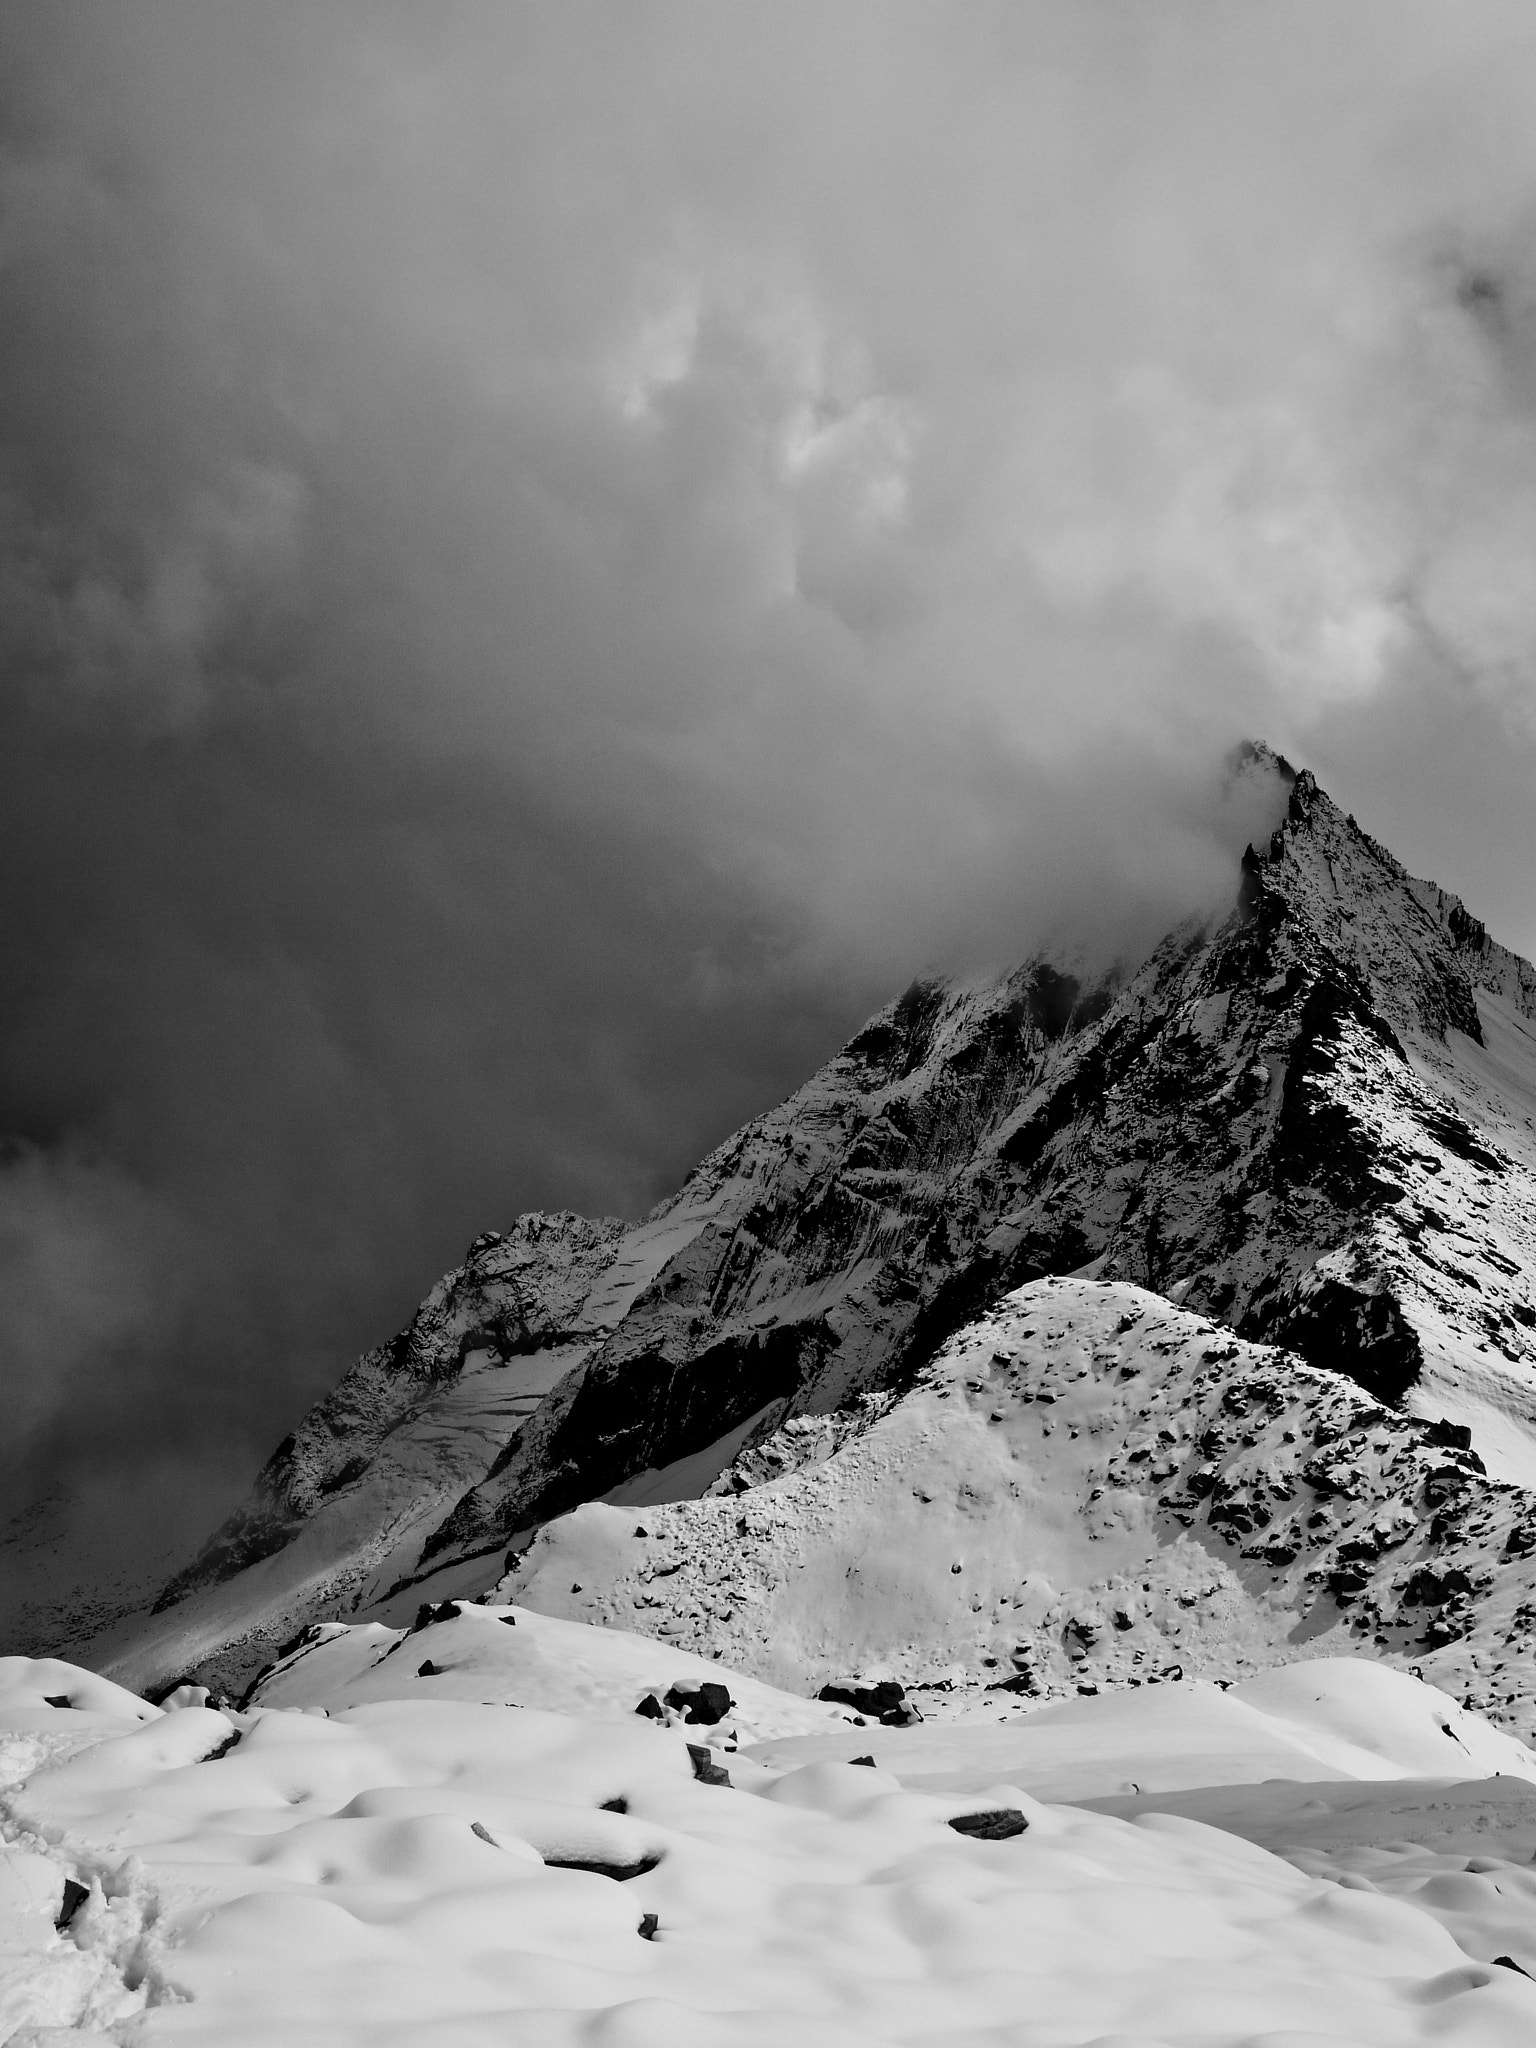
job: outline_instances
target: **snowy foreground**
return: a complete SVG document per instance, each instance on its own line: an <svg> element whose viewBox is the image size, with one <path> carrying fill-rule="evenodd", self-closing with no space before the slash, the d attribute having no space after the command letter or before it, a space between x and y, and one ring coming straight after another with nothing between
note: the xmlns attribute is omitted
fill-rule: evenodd
<svg viewBox="0 0 1536 2048"><path fill-rule="evenodd" d="M369 1630L332 1629L274 1674L249 1712L213 1712L191 1691L164 1711L63 1662L1 1659L0 2041L178 2042L216 2048L603 2044L601 2048L851 2048L863 2042L1315 2048L1328 2044L1531 2044L1535 2033L1536 1949L1536 1755L1428 1686L1360 1659L1295 1664L1226 1689L1194 1681L1105 1694L1009 1718L886 1729L642 1638L509 1608L466 1606L403 1638L382 1661ZM727 1683L735 1708L709 1726L637 1717L636 1698L707 1677Z"/></svg>

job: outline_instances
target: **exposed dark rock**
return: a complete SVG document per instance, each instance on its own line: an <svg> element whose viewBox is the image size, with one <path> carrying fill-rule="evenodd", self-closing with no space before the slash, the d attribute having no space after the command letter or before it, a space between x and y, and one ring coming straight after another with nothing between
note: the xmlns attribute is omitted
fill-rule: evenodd
<svg viewBox="0 0 1536 2048"><path fill-rule="evenodd" d="M664 1696L664 1704L683 1715L686 1723L701 1725L716 1725L730 1713L735 1705L726 1685L708 1681L693 1689L673 1685Z"/></svg>
<svg viewBox="0 0 1536 2048"><path fill-rule="evenodd" d="M851 1707L854 1711L867 1717L877 1719L884 1725L906 1725L911 1718L918 1718L906 1701L904 1686L893 1681L881 1681L870 1687L851 1683L829 1683L822 1686L817 1694L819 1700Z"/></svg>
<svg viewBox="0 0 1536 2048"><path fill-rule="evenodd" d="M546 1867L581 1871L602 1876L619 1882L623 1882L641 1876L658 1867L662 1859L659 1855L649 1855L632 1863L620 1864L574 1858L545 1856Z"/></svg>
<svg viewBox="0 0 1536 2048"><path fill-rule="evenodd" d="M689 1744L688 1751L695 1779L705 1785L730 1787L731 1781L727 1771L714 1762L711 1752L707 1747Z"/></svg>
<svg viewBox="0 0 1536 2048"><path fill-rule="evenodd" d="M1341 1372L1381 1398L1397 1402L1423 1371L1421 1339L1389 1288L1363 1291L1329 1276L1300 1286L1251 1309L1239 1325L1240 1334L1256 1340L1285 1345L1325 1369Z"/></svg>
<svg viewBox="0 0 1536 2048"><path fill-rule="evenodd" d="M947 1822L951 1829L974 1839L992 1841L1009 1839L1026 1831L1029 1822L1019 1809L997 1808L952 1818Z"/></svg>
<svg viewBox="0 0 1536 2048"><path fill-rule="evenodd" d="M415 1633L435 1624L460 1618L463 1610L458 1602L449 1600L438 1603L424 1603L419 1607L410 1632Z"/></svg>
<svg viewBox="0 0 1536 2048"><path fill-rule="evenodd" d="M1472 1442L1470 1426L1454 1424L1441 1417L1426 1425L1426 1441L1434 1446L1450 1450L1470 1451Z"/></svg>
<svg viewBox="0 0 1536 2048"><path fill-rule="evenodd" d="M64 1881L61 1905L54 1924L57 1930L61 1932L67 1929L81 1907L90 1895L90 1887L66 1876Z"/></svg>
<svg viewBox="0 0 1536 2048"><path fill-rule="evenodd" d="M1472 1584L1467 1573L1459 1568L1450 1568L1440 1573L1431 1567L1424 1567L1415 1572L1404 1586L1401 1597L1405 1605L1438 1605L1458 1594L1471 1594Z"/></svg>

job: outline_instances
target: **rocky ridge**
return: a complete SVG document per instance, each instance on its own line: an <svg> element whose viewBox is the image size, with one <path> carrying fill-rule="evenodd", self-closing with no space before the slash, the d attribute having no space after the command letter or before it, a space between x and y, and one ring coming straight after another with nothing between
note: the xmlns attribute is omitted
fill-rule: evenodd
<svg viewBox="0 0 1536 2048"><path fill-rule="evenodd" d="M641 1225L536 1215L480 1239L394 1342L366 1355L273 1456L250 1501L176 1581L110 1667L143 1679L214 1656L245 1670L316 1613L369 1612L397 1586L477 1565L585 1499L701 1494L731 1463L908 1385L945 1340L1001 1295L1044 1274L1082 1272L1159 1291L1353 1380L1379 1403L1452 1419L1505 1480L1536 1475L1536 975L1432 884L1417 882L1316 787L1261 749L1244 766L1273 785L1277 826L1245 859L1237 905L1219 925L1174 932L1132 976L1084 980L1040 958L984 988L920 981L873 1019L803 1090L726 1142Z"/></svg>
<svg viewBox="0 0 1536 2048"><path fill-rule="evenodd" d="M829 1680L898 1680L930 1718L974 1714L984 1695L1004 1714L1053 1697L1190 1676L1230 1681L1297 1658L1366 1654L1414 1671L1527 1741L1536 1733L1536 1492L1488 1477L1462 1426L1411 1416L1374 1399L1348 1380L1127 1285L1050 1279L1017 1290L950 1341L904 1397L877 1397L838 1443L791 1424L777 1477L762 1476L771 1441L727 1471L709 1497L636 1510L591 1503L541 1529L491 1596L569 1619L652 1633L685 1652L712 1655L783 1689L809 1692Z"/></svg>

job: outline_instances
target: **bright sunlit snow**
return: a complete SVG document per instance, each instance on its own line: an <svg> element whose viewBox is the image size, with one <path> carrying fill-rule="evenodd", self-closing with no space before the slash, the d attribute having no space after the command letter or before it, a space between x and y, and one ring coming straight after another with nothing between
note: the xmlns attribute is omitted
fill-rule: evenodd
<svg viewBox="0 0 1536 2048"><path fill-rule="evenodd" d="M1013 1720L880 1729L624 1632L471 1605L411 1632L325 1629L272 1676L251 1712L212 1712L190 1688L167 1713L63 1663L0 1662L0 1775L6 1784L0 2039L174 2042L221 2048L602 2044L600 2048L846 2048L875 2042L1262 2048L1528 2043L1536 2034L1536 1986L1502 1953L1536 1911L1536 1879L1499 1854L1505 1818L1529 1828L1536 1756L1414 1679L1355 1660L1296 1665L1227 1690L1191 1682L1056 1705ZM1132 1820L1039 1799L1124 1797L1222 1783L1233 1832L1155 1810ZM663 1725L632 1712L640 1694L723 1679L738 1706L720 1723ZM1311 1872L1243 1838L1245 1799L1281 1845L1287 1818L1312 1824ZM1349 1867L1331 1873L1316 1816L1343 1828L1362 1801L1376 1829ZM1426 1816L1454 1809L1487 1853L1470 1858L1424 1842Z"/></svg>

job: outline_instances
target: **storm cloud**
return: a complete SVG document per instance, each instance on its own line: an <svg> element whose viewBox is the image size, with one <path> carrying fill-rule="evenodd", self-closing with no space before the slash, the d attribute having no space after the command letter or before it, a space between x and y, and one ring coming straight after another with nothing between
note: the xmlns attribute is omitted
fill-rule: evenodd
<svg viewBox="0 0 1536 2048"><path fill-rule="evenodd" d="M350 1353L391 1330L475 1232L533 1206L638 1214L735 1124L788 1091L914 971L1007 964L1047 941L1132 952L1177 915L1223 901L1249 821L1224 789L1226 750L1256 732L1304 762L1410 864L1460 891L1508 944L1536 951L1536 107L1536 26L1526 5L475 6L22 3L0 14L0 934L0 1340L11 1498L51 1495L58 1550L78 1573L191 1544Z"/></svg>

